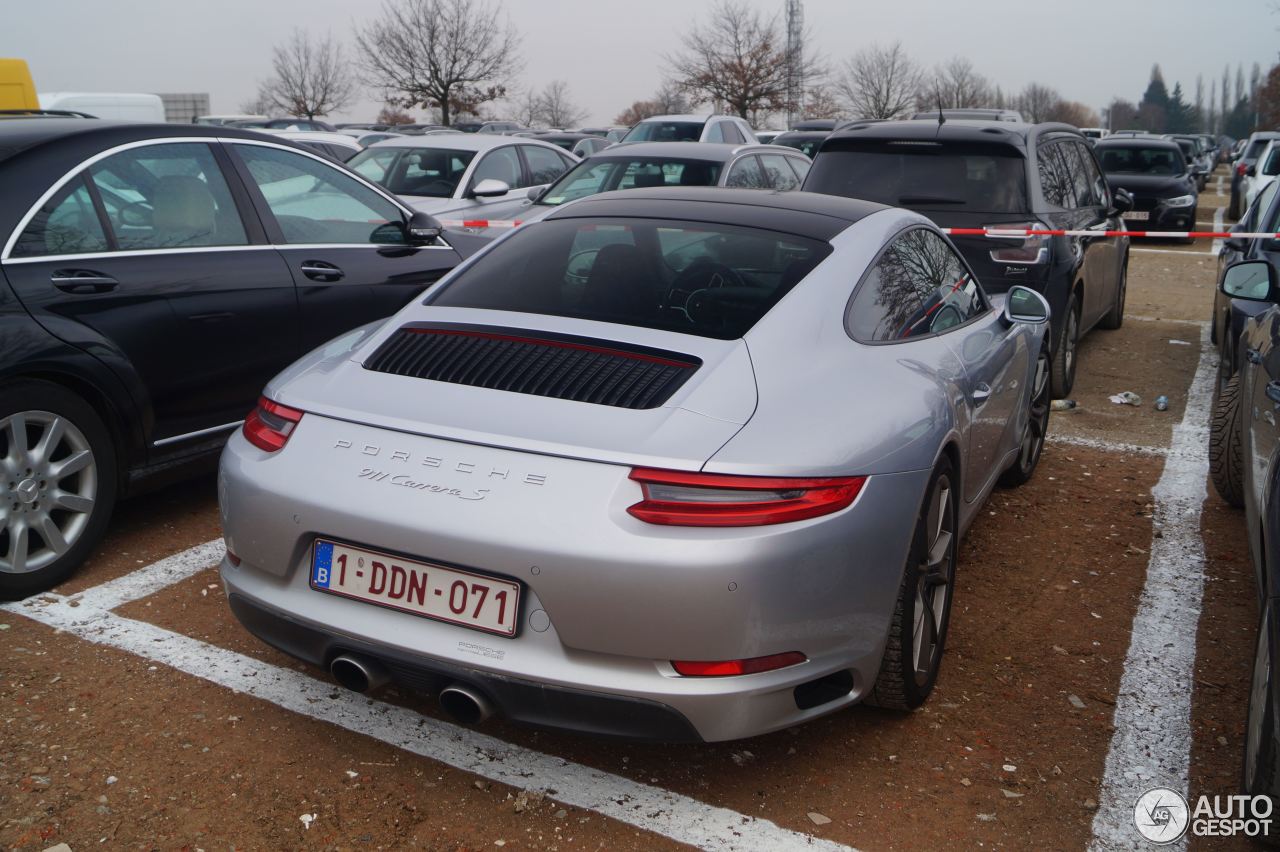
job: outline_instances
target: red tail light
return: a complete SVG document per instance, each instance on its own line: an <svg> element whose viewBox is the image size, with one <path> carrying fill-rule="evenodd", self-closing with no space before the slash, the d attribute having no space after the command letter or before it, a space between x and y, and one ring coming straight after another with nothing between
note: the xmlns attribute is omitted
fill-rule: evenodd
<svg viewBox="0 0 1280 852"><path fill-rule="evenodd" d="M734 527L769 525L797 521L833 513L853 504L868 477L814 478L775 478L695 473L638 468L631 472L630 479L641 483L645 499L626 510L639 520L658 525Z"/></svg>
<svg viewBox="0 0 1280 852"><path fill-rule="evenodd" d="M304 412L278 404L263 396L259 399L257 407L246 418L243 425L243 434L248 441L258 448L268 452L277 452L285 446L298 422L302 419Z"/></svg>
<svg viewBox="0 0 1280 852"><path fill-rule="evenodd" d="M775 670L807 661L807 657L799 652L788 652L779 654L741 660L707 662L689 661L672 661L672 666L679 675L694 677L711 677L743 675Z"/></svg>
<svg viewBox="0 0 1280 852"><path fill-rule="evenodd" d="M1246 164L1242 160L1236 167L1236 175L1241 177L1245 176L1247 168Z"/></svg>
<svg viewBox="0 0 1280 852"><path fill-rule="evenodd" d="M1029 264L1040 264L1048 261L1050 236L1016 236L1014 237L996 237L1003 242L1000 246L990 251L990 256L993 261L1000 263ZM1048 230L1047 226L1040 222L1010 223L983 226L988 229L1021 230Z"/></svg>

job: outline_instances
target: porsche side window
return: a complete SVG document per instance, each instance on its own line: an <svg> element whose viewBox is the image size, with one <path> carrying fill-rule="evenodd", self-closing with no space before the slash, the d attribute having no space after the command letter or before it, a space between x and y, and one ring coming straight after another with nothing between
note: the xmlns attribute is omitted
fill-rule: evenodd
<svg viewBox="0 0 1280 852"><path fill-rule="evenodd" d="M770 188L756 156L747 156L738 160L731 170L726 180L726 186L732 188L765 189Z"/></svg>
<svg viewBox="0 0 1280 852"><path fill-rule="evenodd" d="M855 294L847 320L847 327L854 338L862 342L892 342L944 332L985 312L987 306L980 288L948 244L931 230L918 228L896 237L868 272Z"/></svg>

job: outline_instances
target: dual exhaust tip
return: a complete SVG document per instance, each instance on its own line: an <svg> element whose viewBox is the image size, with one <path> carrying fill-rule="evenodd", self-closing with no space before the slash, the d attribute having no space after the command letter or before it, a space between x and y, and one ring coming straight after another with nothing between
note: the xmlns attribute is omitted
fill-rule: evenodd
<svg viewBox="0 0 1280 852"><path fill-rule="evenodd" d="M371 659L351 654L341 654L330 663L330 673L341 686L359 694L378 689L390 682L390 673L379 663ZM492 715L494 709L486 698L467 686L455 683L447 686L439 693L438 700L441 708L449 717L461 723L470 725L479 723Z"/></svg>

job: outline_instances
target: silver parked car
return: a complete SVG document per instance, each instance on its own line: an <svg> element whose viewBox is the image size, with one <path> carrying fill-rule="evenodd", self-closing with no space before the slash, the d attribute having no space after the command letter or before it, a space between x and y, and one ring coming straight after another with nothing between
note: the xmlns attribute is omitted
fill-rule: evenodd
<svg viewBox="0 0 1280 852"><path fill-rule="evenodd" d="M540 220L565 203L610 191L675 186L695 187L710 186L788 191L798 190L812 164L808 157L794 150L759 144L733 145L722 143L707 143L694 146L678 142L631 143L596 154L584 160L544 189L530 191L525 199L489 205L485 211L488 219L515 219L525 223Z"/></svg>
<svg viewBox="0 0 1280 852"><path fill-rule="evenodd" d="M444 711L467 722L498 712L520 722L639 738L722 741L784 728L862 700L905 710L924 702L937 676L947 629L958 541L998 481L1019 485L1036 468L1048 419L1047 302L1026 287L989 299L950 242L923 216L899 209L818 194L670 188L611 193L581 200L495 241L390 320L333 341L278 376L223 453L219 487L227 551L221 570L233 613L258 637L362 690L390 680L438 693Z"/></svg>
<svg viewBox="0 0 1280 852"><path fill-rule="evenodd" d="M578 158L552 144L533 139L499 135L495 133L448 133L415 136L404 136L373 144L348 160L348 166L398 196L411 207L434 216L456 215L486 219L491 206L524 199L530 188L543 188L579 162Z"/></svg>

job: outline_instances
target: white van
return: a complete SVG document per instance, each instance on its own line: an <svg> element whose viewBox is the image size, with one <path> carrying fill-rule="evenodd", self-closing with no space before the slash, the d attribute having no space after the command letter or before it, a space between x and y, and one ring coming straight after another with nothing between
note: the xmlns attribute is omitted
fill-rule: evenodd
<svg viewBox="0 0 1280 852"><path fill-rule="evenodd" d="M105 120L165 123L166 115L162 99L156 94L126 93L53 92L38 94L41 110L64 110L80 112Z"/></svg>

